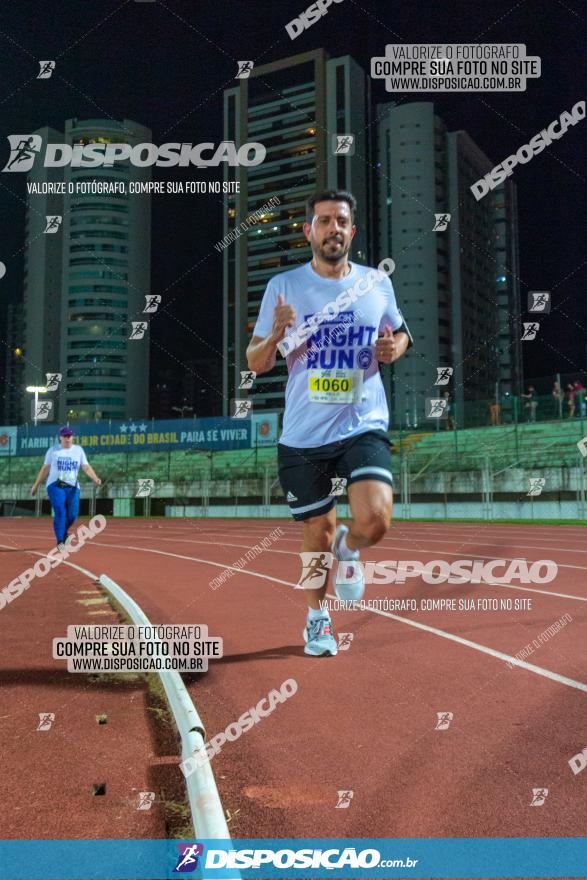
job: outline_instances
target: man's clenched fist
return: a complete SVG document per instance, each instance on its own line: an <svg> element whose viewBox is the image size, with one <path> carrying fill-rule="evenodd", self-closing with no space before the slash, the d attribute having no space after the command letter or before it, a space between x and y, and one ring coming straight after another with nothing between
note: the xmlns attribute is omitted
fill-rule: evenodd
<svg viewBox="0 0 587 880"><path fill-rule="evenodd" d="M275 342L280 342L284 337L287 326L294 326L296 318L295 312L292 306L284 304L284 299L282 293L278 294L277 304L274 310L272 332L272 337Z"/></svg>
<svg viewBox="0 0 587 880"><path fill-rule="evenodd" d="M379 336L375 345L375 351L376 359L380 362L388 364L392 363L400 356L402 352L397 342L389 325L385 325L383 335Z"/></svg>

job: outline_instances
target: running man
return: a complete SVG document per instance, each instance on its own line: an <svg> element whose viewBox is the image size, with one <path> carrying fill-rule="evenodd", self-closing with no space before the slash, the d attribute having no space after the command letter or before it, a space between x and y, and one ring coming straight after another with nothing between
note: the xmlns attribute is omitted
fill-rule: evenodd
<svg viewBox="0 0 587 880"><path fill-rule="evenodd" d="M62 427L59 433L60 442L47 451L44 462L31 489L31 495L34 497L40 483L47 477L47 492L54 514L53 525L58 549L62 550L69 536L68 531L78 517L80 492L78 478L79 467L99 486L102 482L88 462L83 447L73 443L74 431L68 427Z"/></svg>
<svg viewBox="0 0 587 880"><path fill-rule="evenodd" d="M266 289L247 354L248 368L260 376L275 366L278 346L285 351L288 371L282 435L278 447L279 478L294 519L303 523L302 553L332 551L338 560L346 562L344 579L334 579L334 588L339 598L358 601L364 593L364 579L359 565L348 565L359 560L359 551L380 542L390 522L392 507L392 476L390 466L390 443L387 437L389 414L378 363L393 363L404 354L412 341L395 302L393 289L387 274L350 262L348 256L355 231L356 200L350 192L329 190L315 194L307 202L307 221L302 228L314 254L311 262L271 278ZM337 647L328 610L321 608L328 586L328 566L318 588L306 589L309 610L304 634L306 653L315 656L336 655ZM350 526L336 525L335 496L332 491L334 478L345 478L352 520ZM302 342L303 324L318 314Z"/></svg>

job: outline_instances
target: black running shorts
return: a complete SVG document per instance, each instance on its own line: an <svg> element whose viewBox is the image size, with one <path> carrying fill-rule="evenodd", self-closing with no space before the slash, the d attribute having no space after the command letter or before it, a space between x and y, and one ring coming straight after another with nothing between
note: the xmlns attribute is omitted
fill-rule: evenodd
<svg viewBox="0 0 587 880"><path fill-rule="evenodd" d="M392 485L390 442L385 432L375 429L347 439L318 447L297 448L278 444L278 462L280 483L294 519L302 520L327 513L335 504L337 495L342 494L340 479L346 480L345 487L362 480L377 480Z"/></svg>

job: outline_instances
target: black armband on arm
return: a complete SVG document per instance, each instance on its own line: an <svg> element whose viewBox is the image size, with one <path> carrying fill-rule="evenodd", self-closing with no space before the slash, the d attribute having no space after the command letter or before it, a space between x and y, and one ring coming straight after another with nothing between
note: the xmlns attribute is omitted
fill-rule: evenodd
<svg viewBox="0 0 587 880"><path fill-rule="evenodd" d="M396 329L392 332L397 333L402 332L406 334L408 338L408 349L414 345L414 341L409 329L402 315L402 323L399 328Z"/></svg>

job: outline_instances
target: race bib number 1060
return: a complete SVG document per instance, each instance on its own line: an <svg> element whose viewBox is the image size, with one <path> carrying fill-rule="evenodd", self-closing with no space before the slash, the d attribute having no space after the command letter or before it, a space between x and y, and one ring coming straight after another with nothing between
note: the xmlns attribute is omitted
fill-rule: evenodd
<svg viewBox="0 0 587 880"><path fill-rule="evenodd" d="M308 371L308 393L310 401L319 403L336 404L344 404L359 403L362 398L363 370L342 370L316 369Z"/></svg>

